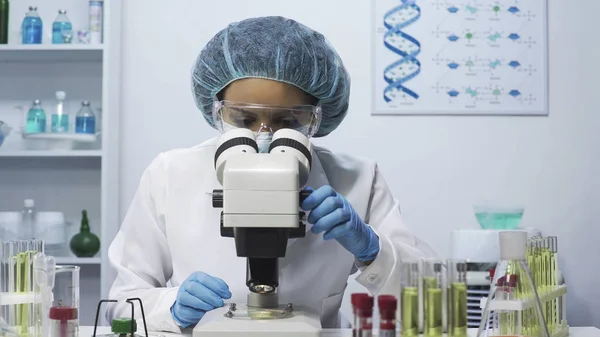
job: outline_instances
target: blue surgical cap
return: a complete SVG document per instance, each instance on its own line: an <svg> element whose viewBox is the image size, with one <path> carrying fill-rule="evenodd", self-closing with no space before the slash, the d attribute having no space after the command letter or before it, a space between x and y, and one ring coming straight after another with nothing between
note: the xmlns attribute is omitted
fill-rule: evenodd
<svg viewBox="0 0 600 337"><path fill-rule="evenodd" d="M197 107L202 111L207 122L214 127L212 112L213 103L217 94L229 84L236 80L244 78L260 78L274 80L294 85L317 99L322 106L322 120L315 137L322 137L333 131L343 120L348 110L350 87L350 78L339 56L323 35L293 20L282 17L258 17L233 23L215 35L202 50L196 61L192 75L193 91Z"/></svg>

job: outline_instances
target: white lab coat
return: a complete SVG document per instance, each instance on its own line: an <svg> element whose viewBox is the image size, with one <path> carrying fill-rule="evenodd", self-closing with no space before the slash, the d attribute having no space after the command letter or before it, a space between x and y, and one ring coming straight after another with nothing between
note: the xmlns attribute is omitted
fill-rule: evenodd
<svg viewBox="0 0 600 337"><path fill-rule="evenodd" d="M148 330L181 332L171 316L170 309L176 299L178 287L192 272L201 271L222 279L228 284L233 296L231 300L245 304L248 291L246 284L246 259L236 256L234 240L220 236L220 210L212 207L210 192L220 187L215 174L214 161L217 137L195 147L170 151L159 154L144 172L139 186L120 230L109 248L109 261L118 273L110 292L110 298L122 300L134 297L142 298ZM370 225L379 237L380 251L375 260L367 267L361 265L336 240L324 241L321 234L315 235L308 230L305 238L290 240L285 258L280 260L280 302L306 306L319 313L324 329L343 326L339 311L349 276L360 270L356 279L374 295L383 294L399 295L400 289L400 262L406 257L432 257L436 255L428 246L411 234L402 221L398 203L393 197L374 161L343 155L337 155L322 147L313 146L313 164L307 185L316 188L328 184L347 199L365 222ZM130 304L121 302L107 306L107 319L131 316ZM140 310L136 307L136 319L140 318Z"/></svg>

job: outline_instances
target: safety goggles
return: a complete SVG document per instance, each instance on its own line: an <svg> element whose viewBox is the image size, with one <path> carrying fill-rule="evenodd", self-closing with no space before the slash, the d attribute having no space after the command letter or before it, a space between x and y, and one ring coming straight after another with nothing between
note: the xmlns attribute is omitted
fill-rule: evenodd
<svg viewBox="0 0 600 337"><path fill-rule="evenodd" d="M240 103L228 101L215 101L213 105L213 118L218 131L225 132L235 128L244 128L249 129L258 133L266 131L273 132L284 128L293 129L298 131L310 138L317 132L321 119L321 106L306 105L287 107Z"/></svg>

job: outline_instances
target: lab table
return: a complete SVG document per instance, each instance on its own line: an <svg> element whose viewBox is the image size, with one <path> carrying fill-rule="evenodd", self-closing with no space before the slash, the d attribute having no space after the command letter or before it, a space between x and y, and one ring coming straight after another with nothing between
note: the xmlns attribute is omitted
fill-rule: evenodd
<svg viewBox="0 0 600 337"><path fill-rule="evenodd" d="M600 337L600 329L593 327L569 327L569 337ZM352 337L352 330L348 329L324 329L321 337ZM158 332L149 331L149 337L162 337L191 336L191 334L181 334ZM93 335L94 326L81 326L79 333L79 337L89 337ZM110 334L110 327L107 326L97 327L97 335L104 334ZM468 336L471 337L476 337L477 329L469 329ZM138 327L137 334L143 336L144 332L143 327ZM377 337L377 331L374 329L374 337Z"/></svg>

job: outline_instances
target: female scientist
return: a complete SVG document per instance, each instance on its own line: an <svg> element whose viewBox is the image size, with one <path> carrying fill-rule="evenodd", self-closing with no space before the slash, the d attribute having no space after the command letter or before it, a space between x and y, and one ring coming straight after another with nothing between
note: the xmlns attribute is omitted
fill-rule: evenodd
<svg viewBox="0 0 600 337"><path fill-rule="evenodd" d="M221 188L215 175L214 160L217 137L196 146L164 152L158 155L144 172L138 189L121 227L109 249L109 261L118 273L110 292L110 299L142 298L149 330L179 332L198 323L207 311L224 305L224 300L246 301L246 259L237 257L234 240L220 236L220 210L212 208L211 190ZM198 56L192 76L193 93L198 107L210 125L222 132L235 128L247 128L256 132L260 149L268 148L271 134L280 128L294 128L309 137L323 137L335 130L345 117L349 104L350 78L337 53L322 35L292 20L281 17L262 17L231 24L212 38ZM360 270L356 279L374 295L385 293L397 295L400 291L400 262L407 257L433 257L434 252L410 233L403 223L399 208L374 161L334 153L322 147L312 146L313 163L307 186L314 188L314 192L302 203L301 208L309 212L306 238L289 241L286 257L280 260L279 296L281 301L309 307L319 313L323 328L333 328L345 325L338 314L349 276ZM107 319L131 315L128 303L112 303L107 310Z"/></svg>

